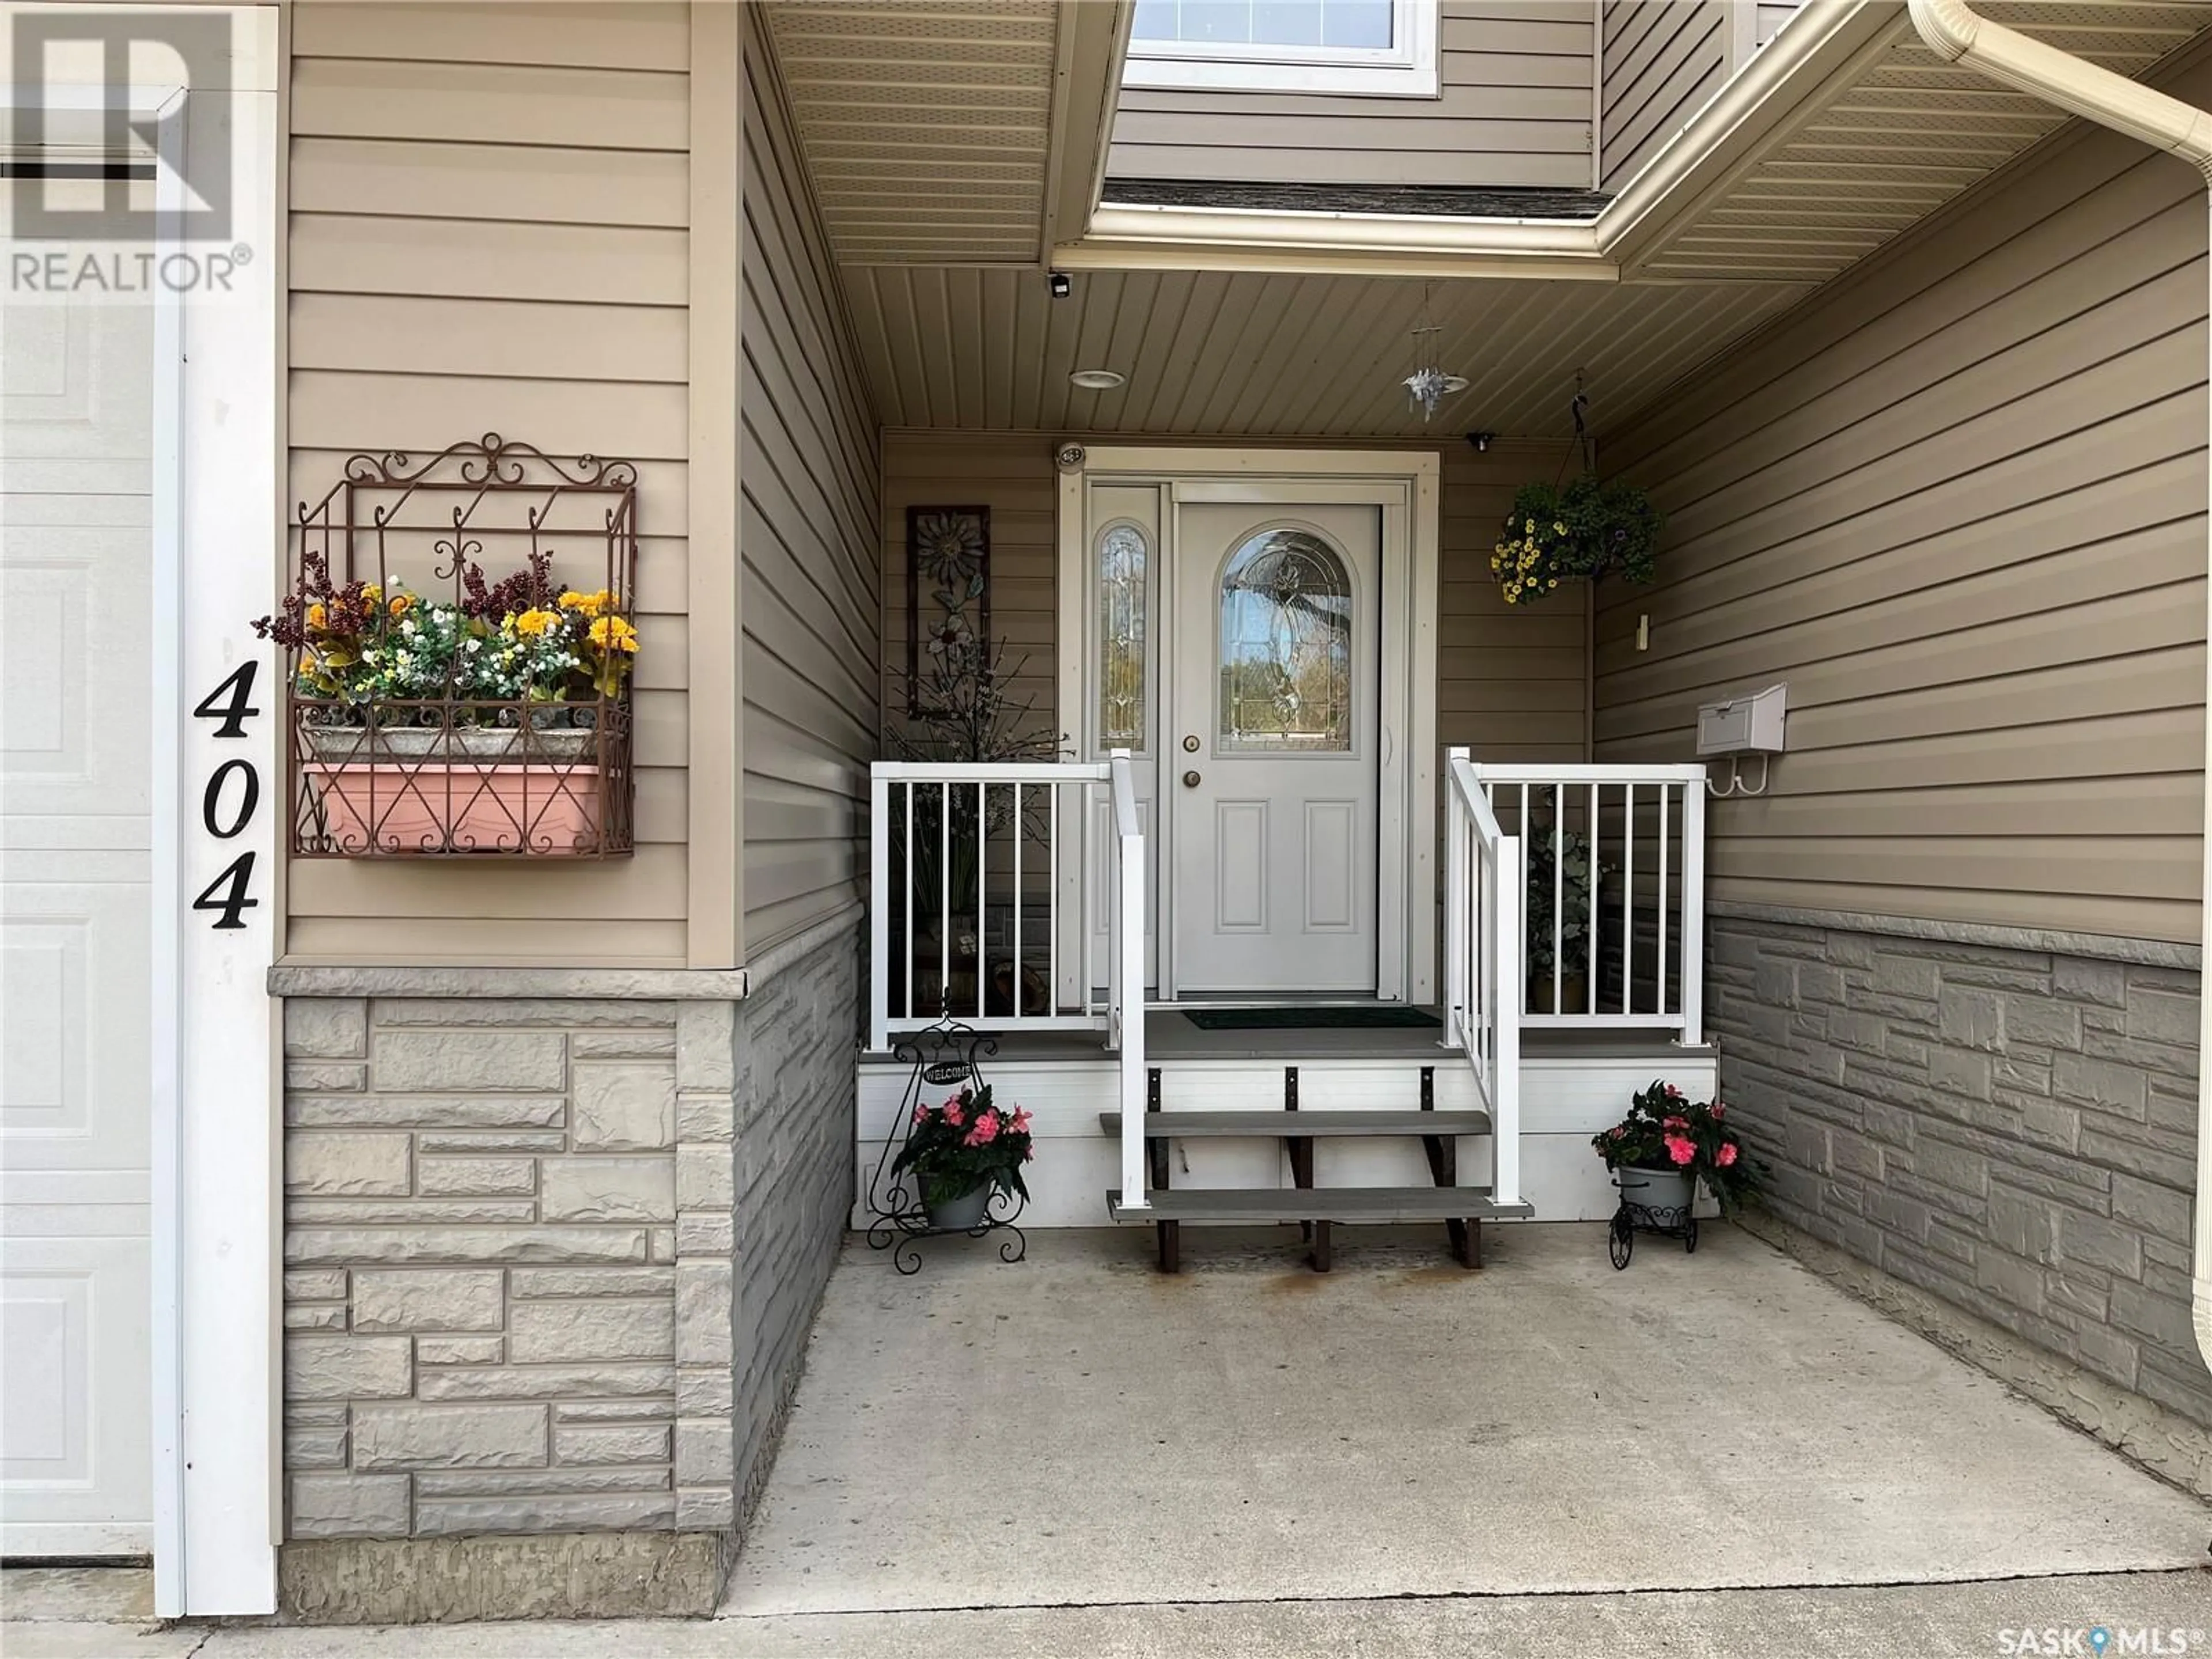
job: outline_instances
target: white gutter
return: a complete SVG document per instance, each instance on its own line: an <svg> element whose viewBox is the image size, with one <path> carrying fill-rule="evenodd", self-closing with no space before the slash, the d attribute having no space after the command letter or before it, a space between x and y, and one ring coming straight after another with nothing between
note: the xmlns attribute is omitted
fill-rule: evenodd
<svg viewBox="0 0 2212 1659"><path fill-rule="evenodd" d="M1978 16L1961 0L1908 0L1911 19L1923 42L1938 55L2072 112L2172 154L2197 167L2208 188L2208 226L2212 226L2212 114ZM2212 1051L2212 994L2200 994L2197 1163L2192 1261L2194 1325L2201 1355L2212 1366L2212 1067L2203 1061ZM2209 718L2205 756L2207 784L2200 974L2212 968L2212 718ZM2208 652L2207 714L2212 716L2212 652ZM2212 637L2212 586L2208 586L2207 635ZM2208 499L2208 537L2212 538L2212 499Z"/></svg>

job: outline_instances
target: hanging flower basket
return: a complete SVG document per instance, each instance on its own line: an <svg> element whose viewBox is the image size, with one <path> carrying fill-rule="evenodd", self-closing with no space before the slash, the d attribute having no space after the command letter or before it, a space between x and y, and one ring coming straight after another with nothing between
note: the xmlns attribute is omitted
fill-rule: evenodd
<svg viewBox="0 0 2212 1659"><path fill-rule="evenodd" d="M1492 558L1491 569L1508 605L1528 605L1577 580L1595 581L1616 572L1632 583L1649 583L1656 574L1655 550L1664 520L1639 489L1620 480L1602 481L1587 471L1562 486L1528 483L1519 490Z"/></svg>

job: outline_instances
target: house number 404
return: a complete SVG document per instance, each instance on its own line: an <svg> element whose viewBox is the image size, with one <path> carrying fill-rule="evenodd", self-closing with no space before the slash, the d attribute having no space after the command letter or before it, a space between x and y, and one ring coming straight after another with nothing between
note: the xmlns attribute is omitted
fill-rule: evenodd
<svg viewBox="0 0 2212 1659"><path fill-rule="evenodd" d="M220 842L234 839L250 825L258 809L262 787L258 772L251 760L234 757L219 763L208 775L201 798L201 819L207 834ZM249 659L218 684L192 710L196 717L220 721L212 735L220 739L242 739L247 735L243 722L261 714L251 702L259 661ZM260 904L251 894L256 854L248 848L230 862L191 902L192 910L215 913L214 929L243 929L242 913Z"/></svg>

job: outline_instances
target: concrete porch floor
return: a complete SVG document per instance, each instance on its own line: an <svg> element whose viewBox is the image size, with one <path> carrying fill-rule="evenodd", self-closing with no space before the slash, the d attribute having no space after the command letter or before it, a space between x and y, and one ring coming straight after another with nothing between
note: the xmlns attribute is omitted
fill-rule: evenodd
<svg viewBox="0 0 2212 1659"><path fill-rule="evenodd" d="M1625 1273L1612 1270L1596 1225L1492 1227L1486 1270L1450 1266L1437 1236L1340 1231L1336 1273L1322 1278L1298 1265L1295 1236L1186 1233L1184 1274L1153 1271L1149 1230L1033 1234L1026 1262L1007 1266L976 1241L934 1241L912 1279L855 1239L831 1282L778 1460L723 1610L738 1620L898 1611L1956 1583L2194 1568L2205 1561L2208 1510L1740 1231L1713 1225L1696 1255L1647 1237Z"/></svg>

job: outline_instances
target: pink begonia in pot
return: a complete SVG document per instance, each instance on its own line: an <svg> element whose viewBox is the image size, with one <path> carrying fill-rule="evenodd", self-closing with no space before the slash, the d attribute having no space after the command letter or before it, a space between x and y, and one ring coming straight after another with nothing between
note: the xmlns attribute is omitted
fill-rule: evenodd
<svg viewBox="0 0 2212 1659"><path fill-rule="evenodd" d="M933 1227L944 1231L969 1231L983 1224L993 1194L1001 1189L1028 1199L1021 1167L1034 1157L1030 1112L1018 1107L1003 1112L994 1104L991 1085L967 1086L939 1105L916 1103L909 1134L891 1167L896 1175L913 1170Z"/></svg>
<svg viewBox="0 0 2212 1659"><path fill-rule="evenodd" d="M1592 1147L1613 1171L1642 1171L1686 1178L1693 1184L1702 1182L1726 1214L1753 1192L1756 1183L1755 1164L1727 1119L1723 1103L1692 1101L1674 1085L1656 1080L1632 1097L1629 1111L1620 1123L1593 1136ZM1625 1183L1624 1193L1634 1201L1656 1203L1658 1198L1642 1199Z"/></svg>

